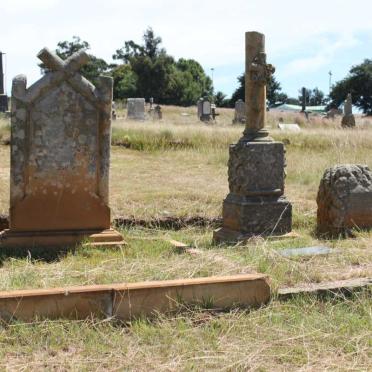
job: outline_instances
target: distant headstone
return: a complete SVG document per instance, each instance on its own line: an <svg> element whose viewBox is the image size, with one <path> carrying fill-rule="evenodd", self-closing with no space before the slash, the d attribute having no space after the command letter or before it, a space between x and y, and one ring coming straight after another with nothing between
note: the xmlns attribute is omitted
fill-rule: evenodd
<svg viewBox="0 0 372 372"><path fill-rule="evenodd" d="M301 131L301 129L298 124L287 124L279 123L278 126L280 130L285 131L297 132Z"/></svg>
<svg viewBox="0 0 372 372"><path fill-rule="evenodd" d="M235 104L235 110L234 115L233 124L237 124L242 123L240 124L245 124L246 120L246 116L245 103L243 100L239 99Z"/></svg>
<svg viewBox="0 0 372 372"><path fill-rule="evenodd" d="M103 244L117 244L122 242L122 235L110 229L109 180L111 130L112 78L100 76L96 87L79 74L79 69L89 61L89 57L83 50L75 53L65 61L52 52L45 48L37 56L50 71L28 89L25 75L14 77L12 89L10 211L10 229L0 233L0 245L27 247L73 245L86 239Z"/></svg>
<svg viewBox="0 0 372 372"><path fill-rule="evenodd" d="M200 98L197 103L197 114L199 121L201 117L202 116L203 106L203 100L204 99Z"/></svg>
<svg viewBox="0 0 372 372"><path fill-rule="evenodd" d="M3 54L4 53L0 52L0 112L7 112L8 110L8 98L6 94L5 93L5 87L4 89L5 84L4 80L3 61Z"/></svg>
<svg viewBox="0 0 372 372"><path fill-rule="evenodd" d="M212 113L213 115L212 109L212 105L210 101L209 101L207 97L205 97L198 101L198 115L200 120L204 122L209 122L212 118ZM215 116L215 112L214 110L214 114Z"/></svg>
<svg viewBox="0 0 372 372"><path fill-rule="evenodd" d="M372 228L372 173L368 167L363 165L337 165L326 170L320 183L317 199L318 208L317 217L318 232L321 234L331 235L335 235L347 233L352 228Z"/></svg>
<svg viewBox="0 0 372 372"><path fill-rule="evenodd" d="M127 117L128 119L137 120L141 120L141 121L145 120L145 99L143 98L128 98L127 101Z"/></svg>
<svg viewBox="0 0 372 372"><path fill-rule="evenodd" d="M113 100L112 105L112 120L116 120L117 119L116 106L115 102Z"/></svg>
<svg viewBox="0 0 372 372"><path fill-rule="evenodd" d="M284 257L308 256L312 256L329 254L331 251L331 249L327 247L319 246L313 246L315 247L295 248L286 249L278 251L278 253Z"/></svg>
<svg viewBox="0 0 372 372"><path fill-rule="evenodd" d="M355 127L355 118L352 112L352 97L350 93L349 93L344 103L344 115L342 119L342 127Z"/></svg>

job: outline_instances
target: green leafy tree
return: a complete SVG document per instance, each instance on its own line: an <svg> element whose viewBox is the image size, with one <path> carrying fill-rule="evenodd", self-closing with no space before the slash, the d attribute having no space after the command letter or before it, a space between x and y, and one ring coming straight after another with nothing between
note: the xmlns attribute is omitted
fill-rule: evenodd
<svg viewBox="0 0 372 372"><path fill-rule="evenodd" d="M96 83L98 76L108 71L109 66L102 58L98 58L89 53L90 61L80 69L81 74L85 77L91 82ZM62 41L57 44L56 54L60 57L65 60L66 59L76 52L80 50L89 50L90 46L88 42L82 40L77 36L73 36L72 41ZM38 66L40 66L44 72L48 72L43 63Z"/></svg>
<svg viewBox="0 0 372 372"><path fill-rule="evenodd" d="M348 76L334 85L330 93L330 98L331 100L330 107L339 107L340 105L345 99L349 92L352 96L353 104L362 110L364 114L372 115L372 59L365 59L363 63L353 66L350 70Z"/></svg>
<svg viewBox="0 0 372 372"><path fill-rule="evenodd" d="M226 94L220 91L219 91L215 94L214 99L214 101L217 107L229 107L230 105L230 100L226 98Z"/></svg>
<svg viewBox="0 0 372 372"><path fill-rule="evenodd" d="M143 44L139 45L133 41L126 41L121 49L116 50L113 59L122 61L124 65L130 66L132 74L126 71L127 82L122 84L124 87L136 85L136 91L137 96L149 98L154 97L157 103L176 104L185 106L193 104L202 96L205 91L208 94L212 92L212 84L211 79L207 77L202 67L197 61L184 59L182 58L176 62L172 57L168 55L165 49L161 47L162 39L156 36L151 28L148 28L143 35ZM114 83L119 84L120 78Z"/></svg>
<svg viewBox="0 0 372 372"><path fill-rule="evenodd" d="M134 41L126 41L123 48L117 50L113 57L116 60L122 60L124 64L130 64L132 70L135 74L137 78L136 82L137 90L137 94L142 97L154 97L159 102L164 101L169 83L170 79L170 75L174 61L173 57L167 55L165 49L159 47L162 41L160 37L156 37L152 29L148 27L143 36L143 45L136 44Z"/></svg>
<svg viewBox="0 0 372 372"><path fill-rule="evenodd" d="M129 64L125 64L116 66L112 69L111 74L113 78L114 82L114 86L113 93L114 99L123 99L137 96L137 75L133 71Z"/></svg>
<svg viewBox="0 0 372 372"><path fill-rule="evenodd" d="M171 104L178 104L184 106L188 106L196 103L199 98L206 95L209 96L212 94L212 83L210 78L205 73L201 65L197 61L190 59L184 59L182 58L174 64L170 78L170 81L165 102Z"/></svg>

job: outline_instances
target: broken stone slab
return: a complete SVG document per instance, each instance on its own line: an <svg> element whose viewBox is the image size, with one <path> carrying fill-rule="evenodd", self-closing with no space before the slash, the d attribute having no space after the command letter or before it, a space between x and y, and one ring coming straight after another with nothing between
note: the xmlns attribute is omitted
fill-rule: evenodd
<svg viewBox="0 0 372 372"><path fill-rule="evenodd" d="M372 228L372 173L367 165L359 165L349 164L347 165L338 165L327 169L324 174L320 183L317 199L318 208L317 213L317 229L320 234L331 235L348 234L352 228L356 228L365 229Z"/></svg>
<svg viewBox="0 0 372 372"><path fill-rule="evenodd" d="M302 130L301 129L298 124L287 124L279 123L278 126L278 128L282 131L298 132Z"/></svg>
<svg viewBox="0 0 372 372"><path fill-rule="evenodd" d="M372 288L372 278L352 278L352 279L333 281L329 282L317 283L311 283L295 287L281 288L278 291L278 300L286 300L292 298L296 296L303 296L304 294L311 295L315 295L320 297L327 295L346 296L351 294L354 292L362 290L366 288Z"/></svg>
<svg viewBox="0 0 372 372"><path fill-rule="evenodd" d="M330 253L331 249L327 247L319 246L312 246L314 247L294 248L286 249L278 251L279 254L285 257L307 256L325 255Z"/></svg>
<svg viewBox="0 0 372 372"><path fill-rule="evenodd" d="M167 312L176 309L180 304L197 305L203 306L207 303L217 309L228 309L236 306L249 307L257 307L267 303L270 299L271 293L267 275L259 274L245 274L230 276L145 282L101 285L33 290L7 291L0 292L0 319L7 320L31 321L36 318L41 319L55 319L59 318L78 319L85 319L91 317L107 318L115 317L123 321L127 321L141 317L151 317L160 312Z"/></svg>

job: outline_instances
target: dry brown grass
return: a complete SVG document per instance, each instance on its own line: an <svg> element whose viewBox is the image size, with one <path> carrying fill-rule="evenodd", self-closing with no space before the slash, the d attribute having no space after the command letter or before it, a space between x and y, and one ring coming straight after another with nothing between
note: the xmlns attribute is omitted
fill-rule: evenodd
<svg viewBox="0 0 372 372"><path fill-rule="evenodd" d="M368 370L371 363L371 298L368 292L349 299L319 301L312 298L303 298L285 303L274 301L267 307L252 312L237 310L223 314L197 309L184 309L178 313L159 316L153 321L139 320L126 326L114 322L91 320L83 322L60 321L0 326L0 368L11 370L102 370L258 370ZM273 138L287 141L287 171L286 192L294 207L294 227L301 237L292 240L272 241L256 238L243 245L215 247L211 245L212 228L191 228L180 230L129 229L124 231L128 246L118 251L86 247L50 262L18 258L3 258L0 273L0 289L31 288L71 285L221 275L256 271L270 274L274 287L354 277L372 276L372 233L362 232L354 239L320 241L313 235L316 209L315 199L320 177L326 167L338 163L365 163L372 167L372 126L365 124L355 130L342 130L333 122L322 124L317 117L312 124L304 123L302 133L286 133L272 129ZM206 125L196 121L195 116L180 116L183 111L195 113L195 109L165 107L163 122L134 123L120 119L114 123L116 140L131 144L142 151L114 146L112 156L110 199L114 216L124 215L139 218L153 218L170 215L215 217L221 214L222 201L228 190L227 175L228 144L238 140L242 126L231 126L232 110L223 110L216 125ZM9 193L9 146L0 146L0 213L7 213ZM334 249L330 255L287 259L278 254L282 248L309 246L324 244ZM168 244L167 239L179 240L197 247L201 253L197 255L179 254ZM275 113L269 113L269 123L278 121ZM285 122L296 120L287 115Z"/></svg>

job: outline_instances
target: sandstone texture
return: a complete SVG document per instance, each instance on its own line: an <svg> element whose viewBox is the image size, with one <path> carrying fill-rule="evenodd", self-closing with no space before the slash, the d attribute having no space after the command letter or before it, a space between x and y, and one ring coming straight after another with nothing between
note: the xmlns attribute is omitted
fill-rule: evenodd
<svg viewBox="0 0 372 372"><path fill-rule="evenodd" d="M330 235L347 233L352 228L372 228L372 172L366 165L337 165L326 170L320 183L317 199L318 208L317 215L317 225L319 234L330 234Z"/></svg>

